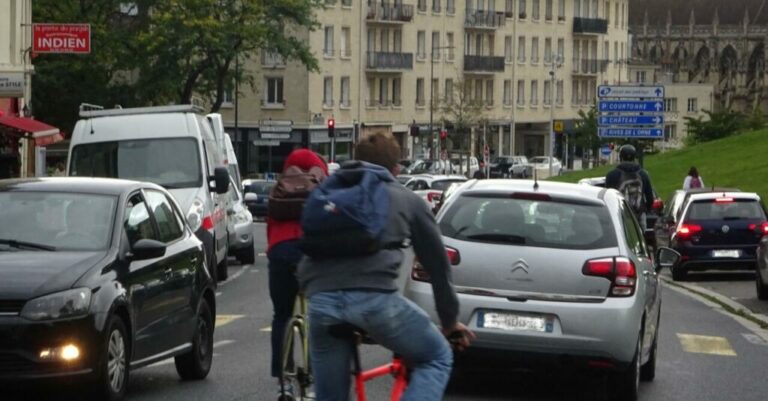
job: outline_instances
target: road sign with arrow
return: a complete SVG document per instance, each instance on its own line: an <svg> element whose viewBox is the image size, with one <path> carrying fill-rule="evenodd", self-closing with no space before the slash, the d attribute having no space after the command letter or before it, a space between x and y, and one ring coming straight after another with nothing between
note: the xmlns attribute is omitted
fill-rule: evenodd
<svg viewBox="0 0 768 401"><path fill-rule="evenodd" d="M602 85L597 88L598 104L598 136L605 138L639 138L664 139L664 103L663 98L665 90L663 86L620 86Z"/></svg>

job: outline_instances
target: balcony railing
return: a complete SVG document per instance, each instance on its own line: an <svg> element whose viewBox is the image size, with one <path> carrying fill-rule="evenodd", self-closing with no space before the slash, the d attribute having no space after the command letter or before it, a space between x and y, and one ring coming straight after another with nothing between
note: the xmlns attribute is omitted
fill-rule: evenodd
<svg viewBox="0 0 768 401"><path fill-rule="evenodd" d="M589 18L585 18L575 17L573 25L573 33L584 34L607 34L608 22L606 19Z"/></svg>
<svg viewBox="0 0 768 401"><path fill-rule="evenodd" d="M285 67L285 62L282 56L276 53L262 52L261 59L262 66L275 68L280 67Z"/></svg>
<svg viewBox="0 0 768 401"><path fill-rule="evenodd" d="M371 69L402 70L409 70L413 69L413 54L411 53L372 52L367 52L366 68Z"/></svg>
<svg viewBox="0 0 768 401"><path fill-rule="evenodd" d="M505 68L504 56L484 56L464 55L464 71L471 72L503 72Z"/></svg>
<svg viewBox="0 0 768 401"><path fill-rule="evenodd" d="M590 74L605 73L607 70L608 60L596 59L583 59L579 60L574 60L573 69L573 73Z"/></svg>
<svg viewBox="0 0 768 401"><path fill-rule="evenodd" d="M366 18L369 21L373 21L399 23L412 21L414 14L414 5L394 4L385 3L383 4L368 5L368 12Z"/></svg>
<svg viewBox="0 0 768 401"><path fill-rule="evenodd" d="M505 15L503 12L499 12L483 10L468 10L465 19L465 28L477 28L494 29L504 27L506 23Z"/></svg>

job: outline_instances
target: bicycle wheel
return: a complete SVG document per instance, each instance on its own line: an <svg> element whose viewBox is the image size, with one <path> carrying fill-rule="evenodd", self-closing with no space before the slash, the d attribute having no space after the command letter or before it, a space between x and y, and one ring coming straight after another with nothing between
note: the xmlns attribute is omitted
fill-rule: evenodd
<svg viewBox="0 0 768 401"><path fill-rule="evenodd" d="M308 340L303 318L299 317L294 317L289 322L286 328L283 341L281 364L281 382L283 389L291 389L292 397L288 395L285 391L280 401L308 401L314 398L311 392L312 379L311 370L309 363L309 357Z"/></svg>

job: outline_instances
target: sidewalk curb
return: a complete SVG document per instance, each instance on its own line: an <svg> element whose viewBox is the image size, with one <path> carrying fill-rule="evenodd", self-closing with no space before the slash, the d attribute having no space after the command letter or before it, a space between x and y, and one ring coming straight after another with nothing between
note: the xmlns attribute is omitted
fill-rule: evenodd
<svg viewBox="0 0 768 401"><path fill-rule="evenodd" d="M721 294L694 284L675 281L667 277L661 276L660 278L666 285L684 290L702 299L709 304L713 304L743 322L747 321L766 334L768 327L768 316L761 314L752 312L749 308Z"/></svg>

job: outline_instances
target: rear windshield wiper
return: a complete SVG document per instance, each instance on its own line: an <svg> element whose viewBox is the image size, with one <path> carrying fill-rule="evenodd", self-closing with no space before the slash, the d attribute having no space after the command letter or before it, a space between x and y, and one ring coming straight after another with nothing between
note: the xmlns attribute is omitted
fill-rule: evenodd
<svg viewBox="0 0 768 401"><path fill-rule="evenodd" d="M508 234L496 233L485 233L481 234L476 234L467 236L466 238L472 240L499 242L508 243L518 245L524 245L526 242L526 238L522 236Z"/></svg>
<svg viewBox="0 0 768 401"><path fill-rule="evenodd" d="M29 248L50 251L55 251L56 249L55 247L48 245L30 242L14 240L12 239L0 239L0 244L4 244L16 248Z"/></svg>

